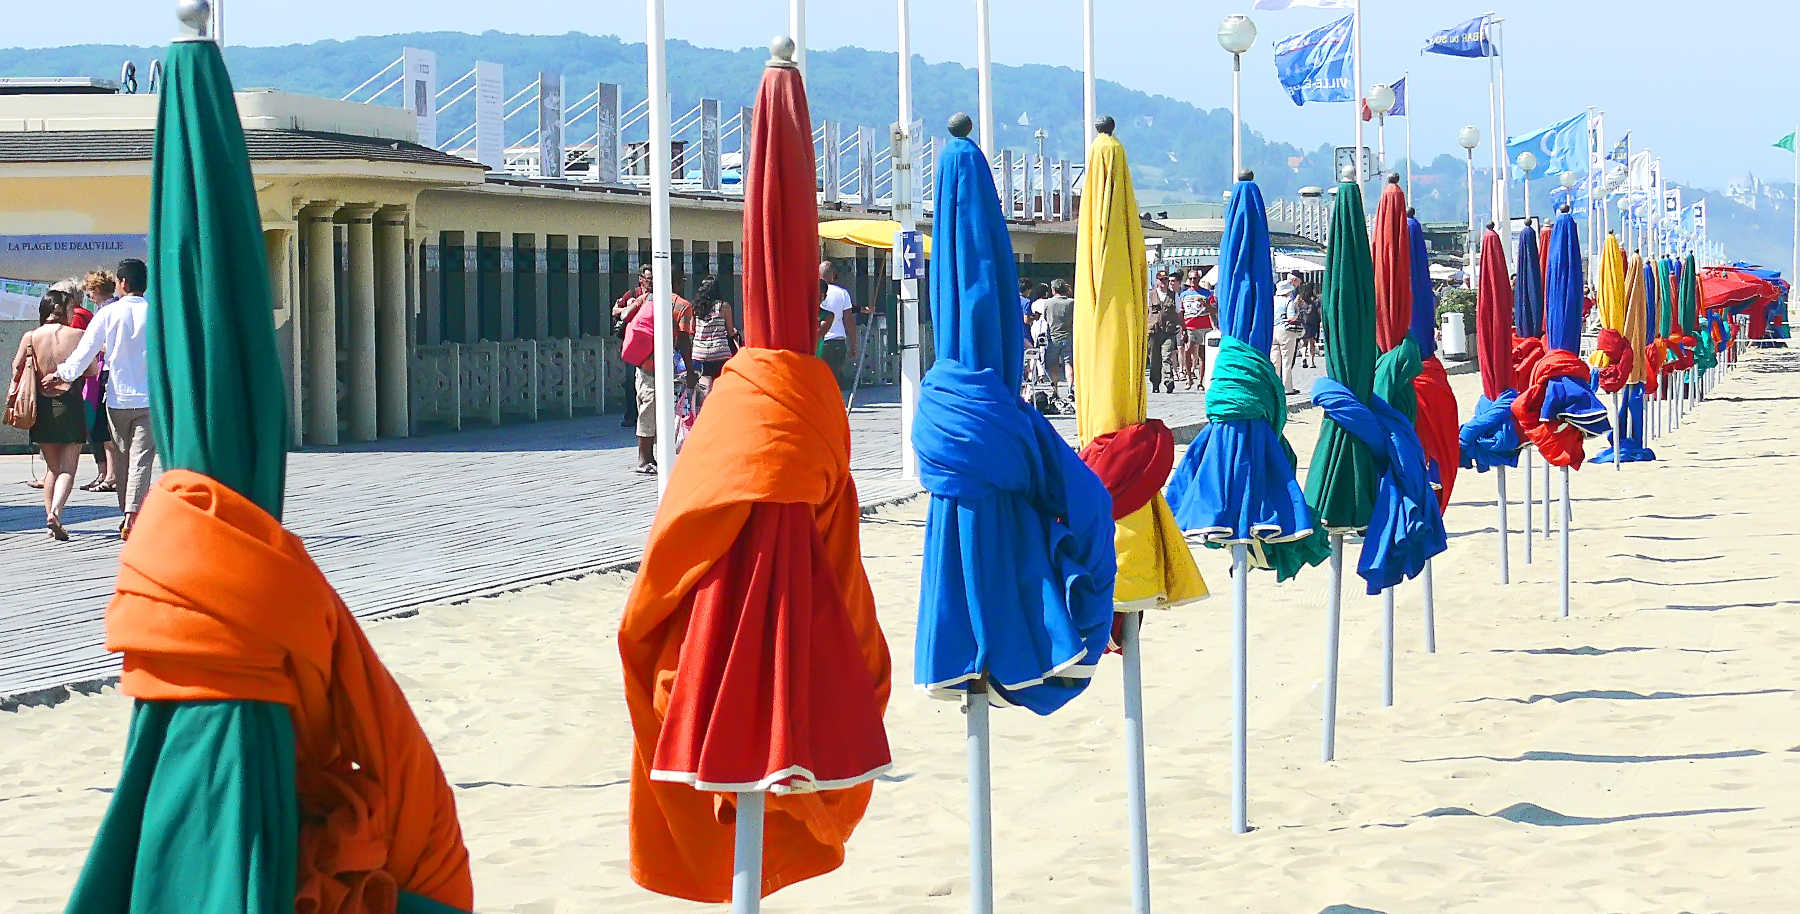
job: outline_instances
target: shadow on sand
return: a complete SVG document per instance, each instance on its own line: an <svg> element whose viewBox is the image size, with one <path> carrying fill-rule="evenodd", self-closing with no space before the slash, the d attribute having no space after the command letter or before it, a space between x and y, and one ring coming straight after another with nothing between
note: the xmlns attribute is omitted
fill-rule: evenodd
<svg viewBox="0 0 1800 914"><path fill-rule="evenodd" d="M1558 703L1580 700L1664 700L1736 697L1791 693L1795 690L1770 688L1758 690L1703 693L1684 693L1665 691L1658 691L1647 694L1628 690L1585 690L1548 694L1535 694L1527 698L1505 697L1485 697L1462 700L1466 703L1493 701L1530 704L1548 701Z"/></svg>

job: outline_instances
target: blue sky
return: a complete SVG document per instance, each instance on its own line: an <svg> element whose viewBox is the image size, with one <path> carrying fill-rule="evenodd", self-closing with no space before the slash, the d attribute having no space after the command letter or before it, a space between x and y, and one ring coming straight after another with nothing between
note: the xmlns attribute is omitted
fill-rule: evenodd
<svg viewBox="0 0 1800 914"><path fill-rule="evenodd" d="M1518 135L1593 106L1605 111L1609 142L1629 128L1635 148L1657 150L1675 180L1719 188L1750 170L1770 180L1790 180L1792 159L1769 145L1800 119L1789 72L1800 68L1790 38L1800 32L1800 4L1752 0L1596 2L1583 0L1365 0L1364 82L1389 81L1410 70L1416 158L1455 151L1456 128L1473 122L1487 135L1487 63L1417 54L1426 34L1493 8L1506 18L1508 128ZM638 0L303 0L227 0L229 41L262 45L418 30L586 32L643 40L643 3ZM1099 74L1106 79L1210 107L1229 104L1229 61L1213 37L1221 16L1247 11L1251 0L1099 0ZM1252 12L1260 37L1244 63L1245 120L1264 135L1310 147L1326 140L1347 145L1351 116L1347 105L1293 106L1276 83L1270 49L1275 40L1328 21L1333 11ZM10 13L2 43L33 48L88 42L153 43L174 34L173 0L88 0L79 18L52 4L28 4ZM1080 66L1078 0L992 0L995 62ZM758 45L787 26L787 0L667 0L669 36L711 47ZM852 45L892 51L895 45L892 0L810 0L808 42L815 47ZM974 63L974 0L913 0L914 51L928 59ZM1403 142L1403 127L1396 121L1389 131L1392 148ZM1728 41L1699 39L1709 29L1730 35ZM997 116L1017 116L1000 97Z"/></svg>

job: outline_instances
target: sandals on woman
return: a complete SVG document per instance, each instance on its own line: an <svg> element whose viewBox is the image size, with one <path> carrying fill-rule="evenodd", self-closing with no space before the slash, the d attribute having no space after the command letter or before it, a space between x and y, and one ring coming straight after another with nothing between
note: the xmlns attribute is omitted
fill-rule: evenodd
<svg viewBox="0 0 1800 914"><path fill-rule="evenodd" d="M47 518L46 527L51 538L60 542L66 542L70 539L69 535L58 518Z"/></svg>

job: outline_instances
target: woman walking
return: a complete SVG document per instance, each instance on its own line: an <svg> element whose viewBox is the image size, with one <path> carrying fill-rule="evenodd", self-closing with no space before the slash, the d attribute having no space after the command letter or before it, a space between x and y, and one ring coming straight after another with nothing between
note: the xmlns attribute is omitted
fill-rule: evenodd
<svg viewBox="0 0 1800 914"><path fill-rule="evenodd" d="M1320 344L1322 339L1321 314L1318 283L1305 283L1301 295L1301 308L1304 327L1302 353L1304 357L1304 367L1315 368L1320 354Z"/></svg>
<svg viewBox="0 0 1800 914"><path fill-rule="evenodd" d="M43 482L47 529L54 540L69 540L60 516L73 490L81 452L88 439L89 424L81 387L60 381L55 375L58 366L75 350L84 332L68 325L75 297L59 289L47 292L40 301L40 326L23 337L12 364L12 377L16 383L29 359L40 381L35 392L17 391L18 396L36 395L37 419L30 429L30 441L39 446L48 467Z"/></svg>
<svg viewBox="0 0 1800 914"><path fill-rule="evenodd" d="M709 275L701 279L693 305L694 334L692 348L691 374L698 373L698 379L690 377L690 387L694 390L693 409L696 417L726 361L736 352L737 331L730 303L721 299L716 277Z"/></svg>

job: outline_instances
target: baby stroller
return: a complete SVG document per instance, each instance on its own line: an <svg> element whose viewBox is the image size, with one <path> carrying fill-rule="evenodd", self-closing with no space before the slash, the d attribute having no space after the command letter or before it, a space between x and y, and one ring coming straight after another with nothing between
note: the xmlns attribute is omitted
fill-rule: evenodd
<svg viewBox="0 0 1800 914"><path fill-rule="evenodd" d="M1072 384L1065 386L1054 381L1047 365L1045 343L1041 339L1025 349L1023 397L1045 416L1074 416L1076 412Z"/></svg>

